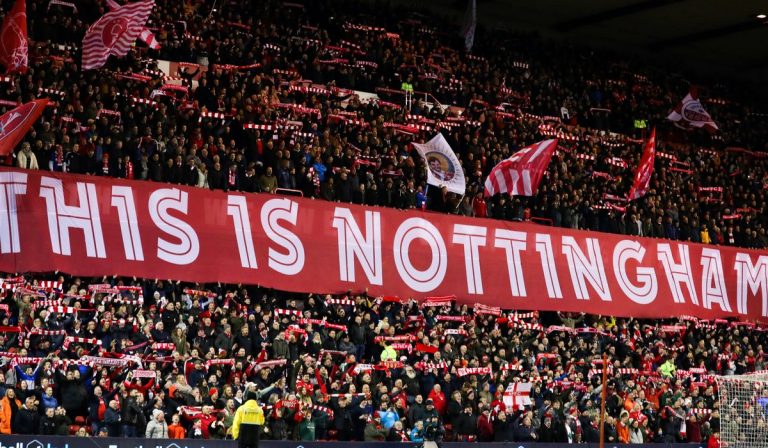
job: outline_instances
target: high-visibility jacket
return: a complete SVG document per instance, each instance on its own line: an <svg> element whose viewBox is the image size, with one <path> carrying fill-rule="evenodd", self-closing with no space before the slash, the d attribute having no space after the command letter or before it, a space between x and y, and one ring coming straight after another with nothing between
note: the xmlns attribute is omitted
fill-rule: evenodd
<svg viewBox="0 0 768 448"><path fill-rule="evenodd" d="M668 359L665 363L660 366L658 370L659 370L660 374L665 377L671 377L675 375L676 367L674 363L669 360Z"/></svg>
<svg viewBox="0 0 768 448"><path fill-rule="evenodd" d="M380 359L381 361L396 360L397 360L397 351L390 345L386 345L382 352L381 351Z"/></svg>
<svg viewBox="0 0 768 448"><path fill-rule="evenodd" d="M233 439L237 440L240 436L247 437L255 436L260 429L259 426L264 425L265 419L263 410L256 401L252 399L247 401L236 410L232 427L232 433Z"/></svg>

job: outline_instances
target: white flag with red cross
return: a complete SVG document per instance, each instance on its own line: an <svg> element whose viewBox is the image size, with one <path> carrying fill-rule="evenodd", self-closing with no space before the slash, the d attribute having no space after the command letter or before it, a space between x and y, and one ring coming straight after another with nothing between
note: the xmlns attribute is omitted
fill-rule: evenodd
<svg viewBox="0 0 768 448"><path fill-rule="evenodd" d="M507 409L516 409L524 406L528 406L532 404L531 395L532 383L510 383L503 395L503 401Z"/></svg>

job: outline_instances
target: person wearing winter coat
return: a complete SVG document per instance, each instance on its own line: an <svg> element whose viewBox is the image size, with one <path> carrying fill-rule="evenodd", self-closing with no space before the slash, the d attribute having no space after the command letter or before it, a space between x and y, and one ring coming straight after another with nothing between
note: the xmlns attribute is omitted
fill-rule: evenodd
<svg viewBox="0 0 768 448"><path fill-rule="evenodd" d="M385 441L386 437L386 431L382 428L379 415L376 412L370 422L369 421L364 430L364 441L369 442L381 441Z"/></svg>
<svg viewBox="0 0 768 448"><path fill-rule="evenodd" d="M409 437L412 442L424 442L424 422L421 420L417 420L414 425L410 432Z"/></svg>
<svg viewBox="0 0 768 448"><path fill-rule="evenodd" d="M518 420L514 428L515 441L524 442L533 442L538 440L538 436L535 429L532 425L532 420L530 416L522 415Z"/></svg>
<svg viewBox="0 0 768 448"><path fill-rule="evenodd" d="M351 398L340 397L333 408L334 414L333 426L337 432L340 441L347 441L351 440L353 424L353 420L352 413L350 409Z"/></svg>
<svg viewBox="0 0 768 448"><path fill-rule="evenodd" d="M15 417L22 405L20 401L16 397L16 392L12 387L6 390L5 396L0 401L0 434L8 435L12 434L13 424Z"/></svg>
<svg viewBox="0 0 768 448"><path fill-rule="evenodd" d="M116 388L111 392L104 394L101 386L98 385L94 387L93 392L90 397L88 408L89 410L88 414L92 427L92 434L98 434L104 420L106 411L109 406L108 404L120 390Z"/></svg>
<svg viewBox="0 0 768 448"><path fill-rule="evenodd" d="M145 432L145 437L149 439L165 439L169 438L168 426L163 411L156 409L153 413L152 417L148 423Z"/></svg>
<svg viewBox="0 0 768 448"><path fill-rule="evenodd" d="M145 417L144 417L141 409L136 400L137 391L132 391L130 396L121 402L121 421L122 425L121 430L124 437L137 437L137 428L143 427L145 423Z"/></svg>
<svg viewBox="0 0 768 448"><path fill-rule="evenodd" d="M539 442L544 443L552 443L559 442L556 428L554 426L552 417L547 415L543 419L538 431Z"/></svg>
<svg viewBox="0 0 768 448"><path fill-rule="evenodd" d="M501 410L496 416L496 418L493 423L494 435L493 442L510 442L514 441L514 429L513 422L507 413Z"/></svg>
<svg viewBox="0 0 768 448"><path fill-rule="evenodd" d="M478 440L481 442L492 442L494 439L494 430L492 420L490 413L490 409L487 407L483 407L481 411L481 415L477 418L477 430Z"/></svg>
<svg viewBox="0 0 768 448"><path fill-rule="evenodd" d="M109 437L120 437L121 414L119 410L119 403L116 399L111 400L104 414L104 424L107 429Z"/></svg>
<svg viewBox="0 0 768 448"><path fill-rule="evenodd" d="M404 429L401 421L398 420L389 430L387 434L386 441L389 442L406 442L410 440Z"/></svg>
<svg viewBox="0 0 768 448"><path fill-rule="evenodd" d="M39 170L38 162L36 156L32 150L30 145L27 141L22 144L22 149L18 152L17 157L17 166L20 168L34 170Z"/></svg>
<svg viewBox="0 0 768 448"><path fill-rule="evenodd" d="M14 419L15 429L14 434L34 434L39 427L39 416L37 408L36 399L32 396L28 396L23 407L19 410Z"/></svg>
<svg viewBox="0 0 768 448"><path fill-rule="evenodd" d="M182 439L186 437L186 429L182 426L180 422L180 418L178 414L174 414L172 417L172 423L168 427L168 432L169 438L174 439Z"/></svg>
<svg viewBox="0 0 768 448"><path fill-rule="evenodd" d="M312 409L306 408L294 415L294 419L298 425L298 430L299 440L304 441L315 441L315 423L312 417Z"/></svg>
<svg viewBox="0 0 768 448"><path fill-rule="evenodd" d="M639 421L631 418L629 422L630 426L630 430L629 431L630 435L629 439L629 443L634 444L641 444L645 443L643 429L639 426Z"/></svg>
<svg viewBox="0 0 768 448"><path fill-rule="evenodd" d="M406 418L408 426L413 427L416 422L423 420L426 416L426 412L425 407L423 403L423 396L419 394L415 396L414 403L410 405L407 412Z"/></svg>
<svg viewBox="0 0 768 448"><path fill-rule="evenodd" d="M268 424L270 436L271 440L286 440L288 437L287 430L287 426L285 421L283 417L283 412L282 408L274 410L270 415Z"/></svg>
<svg viewBox="0 0 768 448"><path fill-rule="evenodd" d="M464 406L464 411L454 418L453 430L459 441L472 441L477 433L477 418L474 414L471 405Z"/></svg>
<svg viewBox="0 0 768 448"><path fill-rule="evenodd" d="M53 387L48 386L43 394L42 393L40 399L42 406L42 408L47 410L47 409L51 408L55 409L58 405L58 401L53 394Z"/></svg>
<svg viewBox="0 0 768 448"><path fill-rule="evenodd" d="M458 420L461 416L463 412L462 399L461 392L457 390L451 394L451 398L447 405L444 415L444 419L446 423L451 424L454 428L458 425Z"/></svg>
<svg viewBox="0 0 768 448"><path fill-rule="evenodd" d="M59 406L54 412L54 420L56 424L56 429L55 434L61 436L65 436L69 435L69 429L72 424L72 419L66 415L66 411L63 407Z"/></svg>
<svg viewBox="0 0 768 448"><path fill-rule="evenodd" d="M57 427L56 422L54 418L54 414L55 408L50 407L45 409L45 413L40 419L40 421L37 434L44 435L52 435L56 434Z"/></svg>
<svg viewBox="0 0 768 448"><path fill-rule="evenodd" d="M76 369L71 369L66 371L66 375L61 375L59 370L56 371L57 375L57 383L59 386L61 400L61 404L70 416L77 416L86 403L88 394L83 382L80 371Z"/></svg>

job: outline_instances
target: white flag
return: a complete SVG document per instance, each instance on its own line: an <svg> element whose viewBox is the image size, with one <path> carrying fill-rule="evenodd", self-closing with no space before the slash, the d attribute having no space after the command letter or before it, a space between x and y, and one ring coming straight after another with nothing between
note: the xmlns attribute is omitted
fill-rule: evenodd
<svg viewBox="0 0 768 448"><path fill-rule="evenodd" d="M446 186L449 191L464 196L466 185L463 169L456 155L445 139L442 134L439 133L428 142L424 144L413 143L413 145L427 164L428 184L440 187Z"/></svg>
<svg viewBox="0 0 768 448"><path fill-rule="evenodd" d="M527 406L533 404L530 396L532 387L532 383L510 383L503 395L503 401L508 410L512 410L517 409L523 406Z"/></svg>
<svg viewBox="0 0 768 448"><path fill-rule="evenodd" d="M711 132L718 130L718 127L709 114L704 108L698 98L697 92L695 88L691 88L690 92L686 96L672 111L668 116L667 119L674 122L678 126L684 128L696 127L697 128L704 128Z"/></svg>

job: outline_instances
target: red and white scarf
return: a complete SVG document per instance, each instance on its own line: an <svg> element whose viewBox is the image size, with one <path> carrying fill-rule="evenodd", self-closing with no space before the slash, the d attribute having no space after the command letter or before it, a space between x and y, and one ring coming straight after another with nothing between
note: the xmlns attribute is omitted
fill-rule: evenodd
<svg viewBox="0 0 768 448"><path fill-rule="evenodd" d="M457 374L460 378L468 375L492 375L492 367L474 367L472 368L460 368L457 370Z"/></svg>

